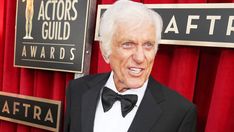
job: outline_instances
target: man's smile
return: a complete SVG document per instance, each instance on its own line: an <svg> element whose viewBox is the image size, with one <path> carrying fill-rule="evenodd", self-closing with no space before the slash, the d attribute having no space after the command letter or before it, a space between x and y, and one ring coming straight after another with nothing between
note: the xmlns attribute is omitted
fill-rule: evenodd
<svg viewBox="0 0 234 132"><path fill-rule="evenodd" d="M132 76L139 76L143 74L144 68L133 67L129 67L128 70L129 70L129 74Z"/></svg>

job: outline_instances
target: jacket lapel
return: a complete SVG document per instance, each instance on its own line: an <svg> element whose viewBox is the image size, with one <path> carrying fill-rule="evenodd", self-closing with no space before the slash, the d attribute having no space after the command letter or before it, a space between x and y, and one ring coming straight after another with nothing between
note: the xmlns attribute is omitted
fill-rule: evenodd
<svg viewBox="0 0 234 132"><path fill-rule="evenodd" d="M83 95L82 100L82 109L81 114L82 128L82 132L93 132L93 128L95 115L96 110L97 102L99 98L101 88L104 86L110 74L108 73L109 74L105 74L98 76L100 77L96 77L96 79L86 83L89 85L87 85L90 89Z"/></svg>
<svg viewBox="0 0 234 132"><path fill-rule="evenodd" d="M160 87L154 80L151 76L149 79L149 80L145 94L140 105L133 121L128 131L129 132L149 132L152 127L160 117L161 113L162 115L162 110L158 104L164 100L164 96L162 91Z"/></svg>

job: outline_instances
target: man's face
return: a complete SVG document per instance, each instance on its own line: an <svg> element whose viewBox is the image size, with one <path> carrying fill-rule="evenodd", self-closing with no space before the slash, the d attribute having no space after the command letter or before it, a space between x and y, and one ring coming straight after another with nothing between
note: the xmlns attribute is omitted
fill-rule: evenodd
<svg viewBox="0 0 234 132"><path fill-rule="evenodd" d="M153 64L156 52L157 46L156 34L154 25L145 22L135 27L131 27L127 24L123 23L118 24L115 31L113 35L111 51L109 58L109 62L112 69L114 73L114 81L118 91L122 92L129 88L134 89L141 87L148 78L152 69Z"/></svg>

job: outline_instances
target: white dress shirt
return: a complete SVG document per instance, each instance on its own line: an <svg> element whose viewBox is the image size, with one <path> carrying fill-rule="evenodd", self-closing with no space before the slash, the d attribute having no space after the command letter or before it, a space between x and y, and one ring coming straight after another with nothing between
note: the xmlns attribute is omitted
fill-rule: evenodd
<svg viewBox="0 0 234 132"><path fill-rule="evenodd" d="M117 101L115 102L110 110L106 112L104 112L101 100L101 94L97 105L94 123L94 129L93 127L94 132L127 132L134 118L140 104L144 95L148 81L148 79L143 85L143 86L137 89L130 89L122 93L118 92L115 86L113 78L113 72L111 72L110 76L105 86L111 89L117 93L120 94L134 94L138 96L138 99L136 104L134 108L124 117L122 117L121 109L121 105L120 101Z"/></svg>

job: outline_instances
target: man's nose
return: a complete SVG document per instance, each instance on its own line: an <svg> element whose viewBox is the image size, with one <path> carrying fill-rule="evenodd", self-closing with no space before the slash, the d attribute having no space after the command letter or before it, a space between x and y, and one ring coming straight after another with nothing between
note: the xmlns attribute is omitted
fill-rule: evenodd
<svg viewBox="0 0 234 132"><path fill-rule="evenodd" d="M142 47L140 46L138 47L137 47L134 54L133 55L133 60L137 63L142 63L144 61L145 57L144 51Z"/></svg>

